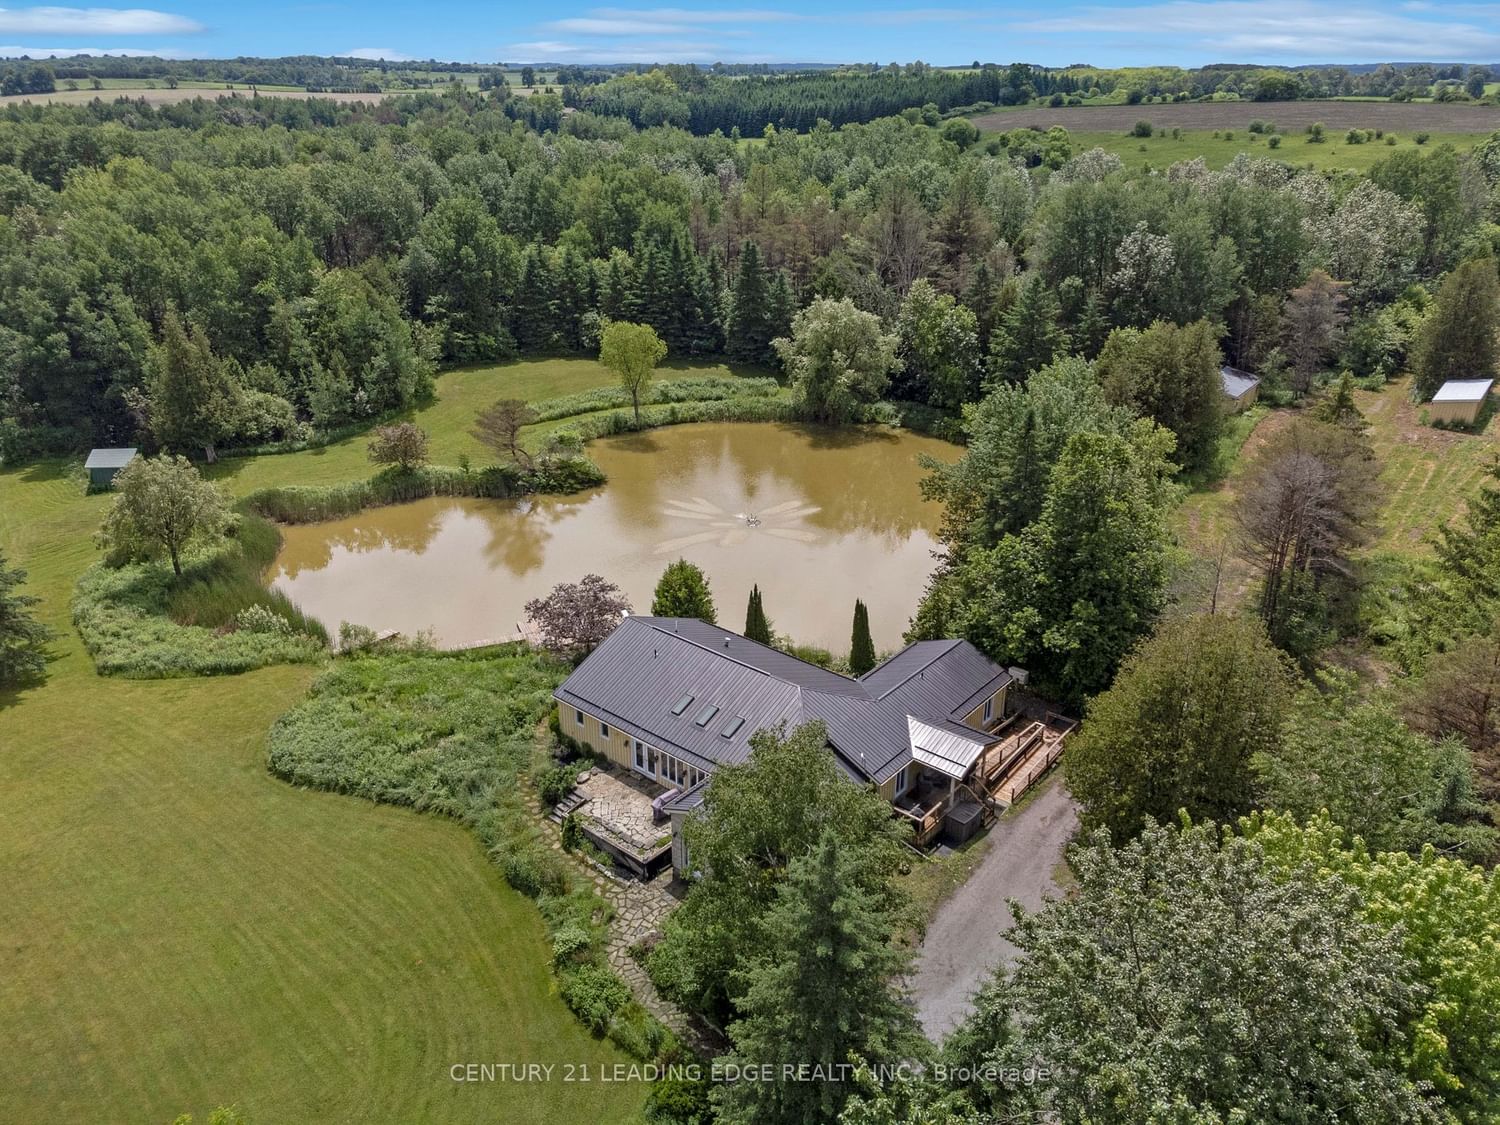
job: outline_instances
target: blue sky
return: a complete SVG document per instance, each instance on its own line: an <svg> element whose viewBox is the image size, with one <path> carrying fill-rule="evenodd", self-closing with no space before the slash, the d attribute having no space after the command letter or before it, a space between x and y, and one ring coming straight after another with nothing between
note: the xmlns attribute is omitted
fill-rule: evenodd
<svg viewBox="0 0 1500 1125"><path fill-rule="evenodd" d="M848 61L1009 62L1192 65L1217 61L1292 63L1415 60L1500 62L1500 3L1439 0L1054 0L924 6L898 0L830 0L814 5L704 4L676 7L599 6L565 0L528 4L473 0L179 0L153 8L0 6L0 55L74 53L158 54L170 57L269 56L308 53L491 62L756 61Z"/></svg>

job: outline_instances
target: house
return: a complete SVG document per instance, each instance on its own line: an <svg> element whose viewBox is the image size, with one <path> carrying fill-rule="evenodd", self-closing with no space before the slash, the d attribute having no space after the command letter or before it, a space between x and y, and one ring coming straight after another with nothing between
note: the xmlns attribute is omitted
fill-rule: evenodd
<svg viewBox="0 0 1500 1125"><path fill-rule="evenodd" d="M89 476L89 485L91 489L106 489L112 486L114 476L137 456L137 449L133 447L127 448L98 448L91 450L84 464Z"/></svg>
<svg viewBox="0 0 1500 1125"><path fill-rule="evenodd" d="M850 780L875 787L913 826L917 844L927 845L944 833L961 840L1017 795L1004 788L1050 752L1049 765L1068 723L1022 722L1007 712L1010 688L1025 673L999 668L965 640L924 641L909 646L858 679L851 679L699 620L628 616L556 691L561 732L622 768L678 791L664 804L673 821L673 862L680 872L686 865L679 832L684 819L701 800L704 784L717 768L746 761L754 732L784 724L788 729L818 718L826 725L829 752Z"/></svg>
<svg viewBox="0 0 1500 1125"><path fill-rule="evenodd" d="M1428 405L1429 422L1468 425L1474 424L1487 399L1494 381L1490 379L1451 380L1442 384Z"/></svg>
<svg viewBox="0 0 1500 1125"><path fill-rule="evenodd" d="M1244 371L1225 365L1220 368L1221 386L1230 412L1237 413L1246 409L1257 400L1260 379Z"/></svg>

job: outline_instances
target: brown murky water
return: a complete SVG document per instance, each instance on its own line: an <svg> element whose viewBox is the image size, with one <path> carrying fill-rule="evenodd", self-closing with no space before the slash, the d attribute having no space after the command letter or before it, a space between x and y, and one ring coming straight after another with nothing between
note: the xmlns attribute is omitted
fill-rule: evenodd
<svg viewBox="0 0 1500 1125"><path fill-rule="evenodd" d="M722 624L739 630L751 584L759 582L773 627L806 643L847 650L855 597L867 602L877 648L896 648L931 571L939 508L921 498L919 453L952 461L959 451L946 443L903 432L830 430L766 424L698 424L594 442L589 453L610 476L607 486L583 495L523 502L438 499L369 510L352 519L284 529L285 545L271 573L272 583L333 629L343 620L410 633L430 627L443 645L513 636L527 600L592 571L620 584L638 612L648 612L655 584L666 564L682 556L702 567L710 580Z"/></svg>

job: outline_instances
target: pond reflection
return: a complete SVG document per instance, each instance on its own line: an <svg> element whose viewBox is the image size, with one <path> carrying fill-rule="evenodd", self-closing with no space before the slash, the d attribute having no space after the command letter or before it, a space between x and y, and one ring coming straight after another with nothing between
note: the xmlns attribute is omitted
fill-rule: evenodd
<svg viewBox="0 0 1500 1125"><path fill-rule="evenodd" d="M750 586L760 584L773 625L803 641L842 651L848 647L853 600L866 600L877 647L895 648L932 569L939 510L920 498L920 453L952 460L958 451L944 443L903 432L830 430L770 424L704 424L675 427L595 442L589 452L610 477L606 487L576 496L509 502L443 498L371 510L347 520L284 529L285 545L270 575L274 585L334 629L342 619L407 633L431 627L441 643L456 644L513 635L526 601L592 570L622 585L638 612L648 612L654 583L667 562L681 555L705 569L724 625L739 630Z"/></svg>

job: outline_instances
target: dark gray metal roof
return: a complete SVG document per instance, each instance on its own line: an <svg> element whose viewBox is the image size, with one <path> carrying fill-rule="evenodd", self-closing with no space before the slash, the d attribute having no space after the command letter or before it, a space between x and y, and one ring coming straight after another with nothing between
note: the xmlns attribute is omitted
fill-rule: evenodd
<svg viewBox="0 0 1500 1125"><path fill-rule="evenodd" d="M853 777L883 783L911 760L907 723L909 714L939 726L968 731L956 720L1013 678L964 641L946 640L914 644L856 681L698 620L634 616L626 618L556 691L558 701L590 712L629 734L703 769L744 761L750 754L749 738L758 730L822 719L841 766ZM746 720L729 738L720 733L735 716ZM719 709L704 726L696 721L707 704ZM693 699L678 716L671 712L686 695Z"/></svg>
<svg viewBox="0 0 1500 1125"><path fill-rule="evenodd" d="M1221 383L1224 393L1231 398L1238 399L1260 383L1259 378L1241 370L1226 365L1220 368Z"/></svg>
<svg viewBox="0 0 1500 1125"><path fill-rule="evenodd" d="M90 451L85 463L85 469L106 468L124 468L137 454L138 450L133 447L123 448L97 448Z"/></svg>

